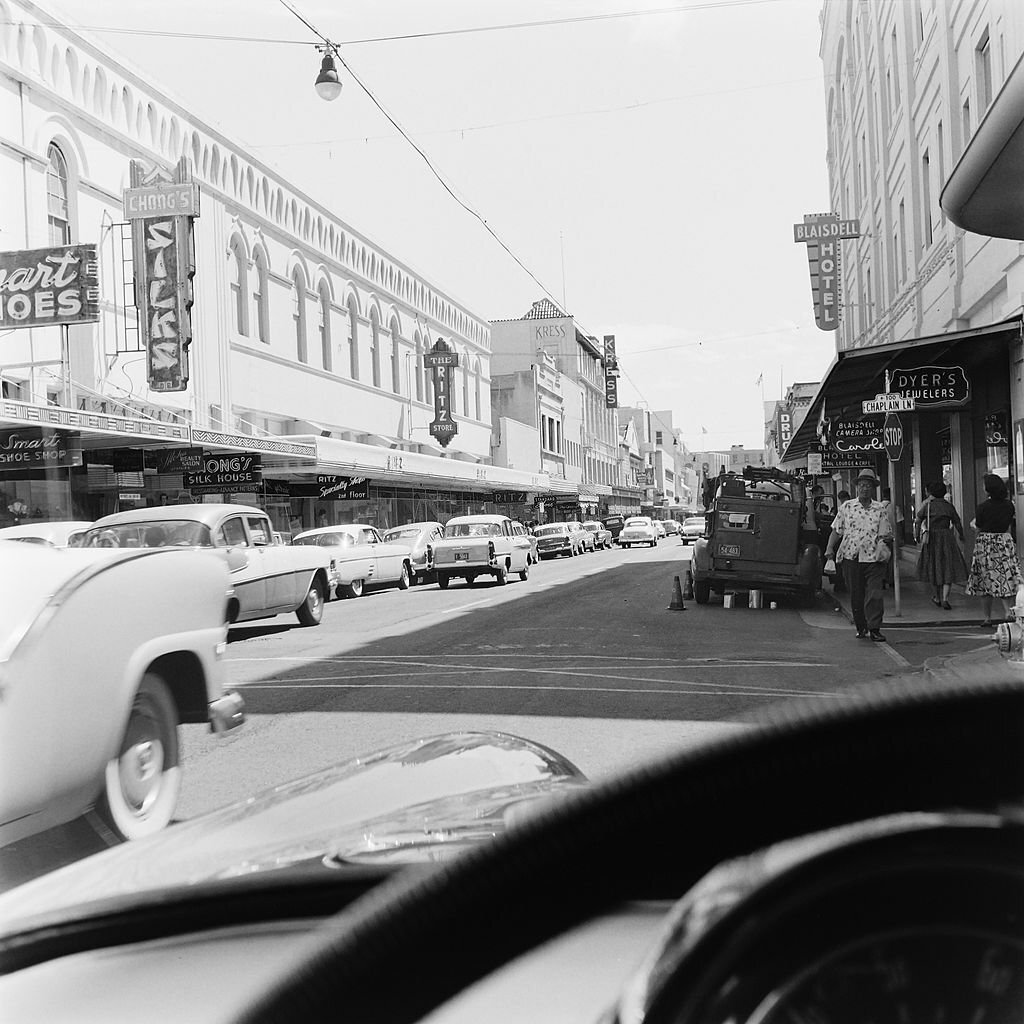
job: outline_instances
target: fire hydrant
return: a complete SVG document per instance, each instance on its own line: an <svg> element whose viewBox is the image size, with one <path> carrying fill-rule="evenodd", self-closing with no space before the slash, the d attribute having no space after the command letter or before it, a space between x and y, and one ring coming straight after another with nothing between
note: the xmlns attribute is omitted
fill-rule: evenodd
<svg viewBox="0 0 1024 1024"><path fill-rule="evenodd" d="M1015 605L1013 611L1016 621L999 624L993 638L1000 654L1006 656L1010 663L1024 668L1024 584L1017 589Z"/></svg>

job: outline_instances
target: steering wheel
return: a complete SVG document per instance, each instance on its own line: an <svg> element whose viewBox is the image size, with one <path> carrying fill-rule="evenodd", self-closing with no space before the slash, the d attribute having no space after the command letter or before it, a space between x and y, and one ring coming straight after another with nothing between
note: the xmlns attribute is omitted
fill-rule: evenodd
<svg viewBox="0 0 1024 1024"><path fill-rule="evenodd" d="M905 677L846 692L831 702L805 700L769 709L754 725L688 748L540 809L497 839L427 871L401 872L322 925L299 957L258 995L240 1019L248 1024L336 1019L393 1024L412 1022L514 956L624 900L683 893L720 862L790 838L852 822L905 811L994 806L1024 795L1024 672L1005 664L983 665L970 682Z"/></svg>

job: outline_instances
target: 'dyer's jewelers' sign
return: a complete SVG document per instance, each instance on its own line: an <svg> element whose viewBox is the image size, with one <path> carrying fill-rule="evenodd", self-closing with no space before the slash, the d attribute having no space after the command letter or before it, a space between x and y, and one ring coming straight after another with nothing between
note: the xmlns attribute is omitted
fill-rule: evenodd
<svg viewBox="0 0 1024 1024"><path fill-rule="evenodd" d="M98 321L99 285L95 244L83 244L12 252L0 252L0 328L8 329L72 324Z"/></svg>

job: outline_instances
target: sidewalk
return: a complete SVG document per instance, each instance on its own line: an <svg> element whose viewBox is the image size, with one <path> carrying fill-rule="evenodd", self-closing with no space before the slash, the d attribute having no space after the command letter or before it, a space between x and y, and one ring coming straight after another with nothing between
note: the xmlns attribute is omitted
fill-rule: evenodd
<svg viewBox="0 0 1024 1024"><path fill-rule="evenodd" d="M930 625L940 626L981 627L983 615L981 598L965 596L963 584L954 584L950 596L951 610L944 610L932 604L933 586L918 581L916 567L918 548L914 545L903 545L901 549L899 571L900 615L896 614L895 588L890 584L884 592L885 598L884 629ZM848 591L835 592L827 584L824 593L838 604L847 618L853 622ZM996 623L1002 619L1002 603L997 598L993 603L993 616ZM983 637L987 634L979 627L979 636Z"/></svg>

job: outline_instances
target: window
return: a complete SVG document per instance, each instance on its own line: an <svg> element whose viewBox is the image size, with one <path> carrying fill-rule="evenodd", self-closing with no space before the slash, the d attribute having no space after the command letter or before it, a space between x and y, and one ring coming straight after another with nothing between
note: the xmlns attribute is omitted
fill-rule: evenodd
<svg viewBox="0 0 1024 1024"><path fill-rule="evenodd" d="M962 110L963 146L965 148L970 140L972 129L970 101L969 96L964 102Z"/></svg>
<svg viewBox="0 0 1024 1024"><path fill-rule="evenodd" d="M481 369L479 359L475 363L475 419L479 421L481 418Z"/></svg>
<svg viewBox="0 0 1024 1024"><path fill-rule="evenodd" d="M371 363L372 383L374 387L380 387L380 328L377 311L373 309L370 315L371 337Z"/></svg>
<svg viewBox="0 0 1024 1024"><path fill-rule="evenodd" d="M425 372L425 368L423 364L423 346L421 338L417 332L415 339L415 397L417 401L423 401L423 376Z"/></svg>
<svg viewBox="0 0 1024 1024"><path fill-rule="evenodd" d="M989 34L986 30L976 50L975 58L977 89L980 110L987 110L992 101L993 95L992 61L991 44Z"/></svg>
<svg viewBox="0 0 1024 1024"><path fill-rule="evenodd" d="M391 375L392 389L395 394L401 394L401 369L400 365L401 355L401 342L399 325L397 319L392 319L391 324Z"/></svg>
<svg viewBox="0 0 1024 1024"><path fill-rule="evenodd" d="M905 205L902 199L899 205L899 243L900 241L899 255L900 281L906 281L908 275L906 243Z"/></svg>
<svg viewBox="0 0 1024 1024"><path fill-rule="evenodd" d="M68 184L69 180L67 164L63 154L58 146L51 144L48 148L48 164L46 177L49 243L53 247L71 244L70 212Z"/></svg>
<svg viewBox="0 0 1024 1024"><path fill-rule="evenodd" d="M267 521L259 517L247 517L247 522L252 541L255 546L269 546L272 542Z"/></svg>
<svg viewBox="0 0 1024 1024"><path fill-rule="evenodd" d="M468 417L470 412L469 389L470 367L468 361L468 355L463 354L463 361L462 388L462 409L463 415Z"/></svg>
<svg viewBox="0 0 1024 1024"><path fill-rule="evenodd" d="M663 435L662 431L655 431L655 443L657 446L661 446L663 442Z"/></svg>
<svg viewBox="0 0 1024 1024"><path fill-rule="evenodd" d="M241 517L233 517L226 520L218 532L216 546L232 547L237 546L248 546L244 525Z"/></svg>
<svg viewBox="0 0 1024 1024"><path fill-rule="evenodd" d="M253 296L256 314L258 341L269 344L270 340L269 331L268 300L268 282L269 278L266 258L262 250L257 249L254 254L255 279Z"/></svg>
<svg viewBox="0 0 1024 1024"><path fill-rule="evenodd" d="M235 313L236 329L237 333L243 336L248 336L248 308L247 259L240 239L236 236L232 240L230 254L230 286Z"/></svg>
<svg viewBox="0 0 1024 1024"><path fill-rule="evenodd" d="M944 136L943 123L939 121L937 127L938 172L938 178L939 182L945 182L944 157ZM940 223L945 224L945 214L940 204L939 210L940 214Z"/></svg>
<svg viewBox="0 0 1024 1024"><path fill-rule="evenodd" d="M308 358L306 334L306 296L305 283L301 271L297 267L293 276L293 319L295 327L296 341L296 355L298 360L303 363L308 363Z"/></svg>
<svg viewBox="0 0 1024 1024"><path fill-rule="evenodd" d="M333 371L333 360L331 338L331 325L330 321L331 311L330 295L328 286L326 281L321 281L319 288L319 318L318 329L319 333L323 368L327 371Z"/></svg>
<svg viewBox="0 0 1024 1024"><path fill-rule="evenodd" d="M358 316L355 297L351 295L348 301L349 337L348 343L349 347L350 369L351 380L359 381L358 323Z"/></svg>
<svg viewBox="0 0 1024 1024"><path fill-rule="evenodd" d="M933 231L931 197L931 177L929 153L926 149L922 157L922 192L923 214L923 223L925 246L930 247L933 241Z"/></svg>

